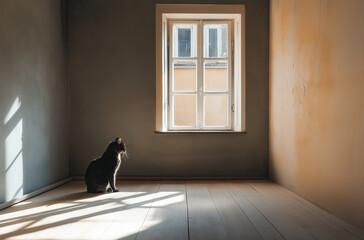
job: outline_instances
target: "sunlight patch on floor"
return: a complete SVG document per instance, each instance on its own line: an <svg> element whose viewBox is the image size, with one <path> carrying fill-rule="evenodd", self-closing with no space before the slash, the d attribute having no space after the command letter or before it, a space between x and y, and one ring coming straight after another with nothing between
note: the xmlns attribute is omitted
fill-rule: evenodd
<svg viewBox="0 0 364 240"><path fill-rule="evenodd" d="M115 222L110 226L108 230L107 229L103 235L102 234L102 239L114 240L126 238L130 236L136 235L144 223L140 221L135 221L123 220L125 221L121 221ZM162 221L160 220L155 220L148 222L150 227L157 226L157 225L162 223ZM117 231L114 230L117 229Z"/></svg>
<svg viewBox="0 0 364 240"><path fill-rule="evenodd" d="M82 182L76 183L71 183L71 188L75 187L75 191L62 195L62 187L55 190L54 194L46 193L38 197L41 199L40 205L35 205L36 201L28 200L13 207L15 211L7 213L6 210L0 217L0 226L5 225L7 226L1 230L5 237L4 239L25 239L29 240L54 239L85 239L85 235L89 239L120 239L129 238L133 239L137 236L138 232L157 227L166 220L160 216L154 216L155 211L161 208L177 204L185 201L185 194L180 191L158 191L158 185L153 184L143 186L149 191L128 191L131 186L120 186L120 192L115 193L95 194L89 194L84 191ZM42 201L48 198L48 201Z"/></svg>
<svg viewBox="0 0 364 240"><path fill-rule="evenodd" d="M61 203L63 204L52 205L50 206L44 205L36 207L28 208L23 210L19 210L14 212L8 212L10 213L5 212L0 215L0 223L5 223L9 224L12 222L21 220L32 219L36 218L38 216L43 216L47 214L56 214L57 210L64 209L64 208L74 206L74 204L70 203ZM19 204L18 203L15 207L15 208L19 206Z"/></svg>
<svg viewBox="0 0 364 240"><path fill-rule="evenodd" d="M115 205L113 203L104 204L95 206L76 206L75 208L63 211L47 216L42 216L42 219L36 222L32 227L38 227L46 225L48 228L52 228L62 220L65 220L65 224L69 221L75 222L79 221L83 219L91 219L96 216L102 219L107 219L107 217L103 218L103 215L107 215L111 211L116 211L120 209L120 207L110 208Z"/></svg>
<svg viewBox="0 0 364 240"><path fill-rule="evenodd" d="M182 202L185 200L185 195L179 192L160 192L158 193L158 197L153 203L153 207L162 207ZM158 200L159 199L161 200Z"/></svg>
<svg viewBox="0 0 364 240"><path fill-rule="evenodd" d="M2 239L1 236L3 234L5 234L17 231L24 228L33 221L22 221L20 222L9 224L1 224L0 237L0 239Z"/></svg>
<svg viewBox="0 0 364 240"><path fill-rule="evenodd" d="M137 197L129 198L121 201L124 202L126 204L135 204L151 201L154 199L155 194L149 194L143 193L146 195L142 195Z"/></svg>

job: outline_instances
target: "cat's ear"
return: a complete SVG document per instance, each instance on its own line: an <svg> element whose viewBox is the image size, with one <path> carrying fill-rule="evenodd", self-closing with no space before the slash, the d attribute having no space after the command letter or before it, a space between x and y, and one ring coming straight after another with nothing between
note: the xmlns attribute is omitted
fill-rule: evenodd
<svg viewBox="0 0 364 240"><path fill-rule="evenodd" d="M122 138L121 137L117 137L116 140L117 143L120 144L122 140Z"/></svg>

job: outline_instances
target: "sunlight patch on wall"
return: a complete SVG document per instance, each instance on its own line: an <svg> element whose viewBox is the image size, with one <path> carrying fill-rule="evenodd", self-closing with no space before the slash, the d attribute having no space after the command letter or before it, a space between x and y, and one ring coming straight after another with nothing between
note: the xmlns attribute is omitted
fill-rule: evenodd
<svg viewBox="0 0 364 240"><path fill-rule="evenodd" d="M18 96L14 101L9 111L4 119L4 124L7 124L9 121L15 114L17 112L21 105L21 102Z"/></svg>
<svg viewBox="0 0 364 240"><path fill-rule="evenodd" d="M22 142L23 126L23 122L21 118L5 139L5 179L6 193L5 200L8 201L13 199L19 197L23 196L23 161L22 150L23 146ZM4 124L7 124L13 117L19 109L22 104L17 96L9 111L4 120Z"/></svg>

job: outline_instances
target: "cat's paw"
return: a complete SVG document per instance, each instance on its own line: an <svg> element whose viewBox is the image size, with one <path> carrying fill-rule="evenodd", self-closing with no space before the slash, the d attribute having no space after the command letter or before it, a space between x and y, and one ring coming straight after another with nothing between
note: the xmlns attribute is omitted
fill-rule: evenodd
<svg viewBox="0 0 364 240"><path fill-rule="evenodd" d="M113 192L119 192L119 190L117 189L113 189Z"/></svg>
<svg viewBox="0 0 364 240"><path fill-rule="evenodd" d="M113 189L112 188L108 188L107 187L106 192L113 192Z"/></svg>

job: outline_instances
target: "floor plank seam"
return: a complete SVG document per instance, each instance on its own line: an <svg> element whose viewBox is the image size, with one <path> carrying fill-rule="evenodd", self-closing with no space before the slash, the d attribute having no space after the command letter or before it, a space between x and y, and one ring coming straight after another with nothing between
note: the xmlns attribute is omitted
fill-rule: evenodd
<svg viewBox="0 0 364 240"><path fill-rule="evenodd" d="M227 228L224 222L220 212L217 207L214 199L210 191L209 187L205 184L203 185L205 185L208 192L212 201L212 203L213 203L217 213L219 217L221 223L228 237L228 233Z"/></svg>
<svg viewBox="0 0 364 240"><path fill-rule="evenodd" d="M111 222L111 224L107 227L106 228L102 233L98 239L98 240L102 239L102 238L107 231L108 229L109 231L109 229L114 221L115 221L116 218L117 220L118 215L116 215ZM125 207L124 205L120 212L124 211L127 206L127 204L125 204Z"/></svg>
<svg viewBox="0 0 364 240"><path fill-rule="evenodd" d="M187 224L188 236L188 240L190 240L190 234L189 219L189 211L188 202L188 198L187 185L185 181L185 195L186 203L187 219Z"/></svg>
<svg viewBox="0 0 364 240"><path fill-rule="evenodd" d="M265 190L268 195L268 198L262 191L261 193L264 198L270 202L277 208L281 208L277 203L277 202L281 203L284 202L286 207L287 206L288 206L292 208L296 211L298 210L293 208L297 208L302 210L307 214L314 218L316 218L314 215L298 204L294 204L293 207L286 195L281 194L277 194L280 196L274 196L275 191L270 188L266 189L268 188L264 185L262 188ZM310 232L308 227L302 226L301 226L300 222L297 221L292 214L288 213L286 208L285 207L283 214L288 217L292 219L292 221L302 228L304 232L314 239L317 240L316 236L311 232ZM257 188L256 191L258 191ZM271 184L274 185L276 184Z"/></svg>
<svg viewBox="0 0 364 240"><path fill-rule="evenodd" d="M144 218L143 222L140 227L137 234L136 235L134 239L135 240L137 240L138 236L140 232L140 228L141 230L142 228L143 227L148 216L151 208L152 208L155 198L157 195L160 189L161 185L160 183L158 186L158 188L153 198L153 201L151 203L149 208L148 209L147 213Z"/></svg>
<svg viewBox="0 0 364 240"><path fill-rule="evenodd" d="M279 234L286 240L288 239L281 233L281 232L262 212L247 198L247 199L256 210L271 224L274 229L276 229ZM266 199L262 194L261 192L260 192L250 184L249 185L249 186L262 195L263 198Z"/></svg>
<svg viewBox="0 0 364 240"><path fill-rule="evenodd" d="M235 197L233 195L231 191L232 191L225 183L224 185L225 187L231 198L232 198L239 208L243 213L246 217L250 223L254 228L261 238L264 239L264 238L261 234L248 216L241 207L239 203L237 202Z"/></svg>

